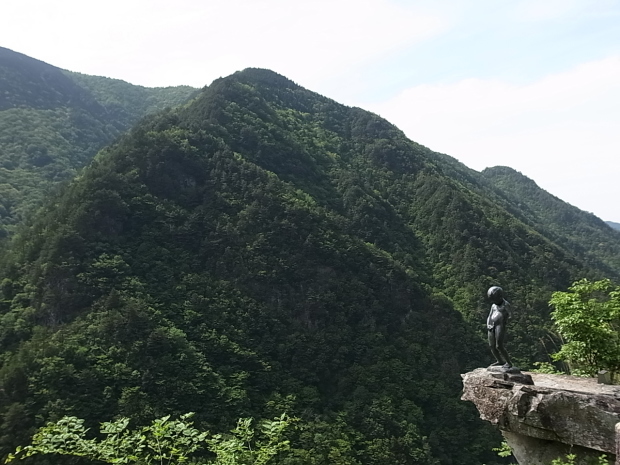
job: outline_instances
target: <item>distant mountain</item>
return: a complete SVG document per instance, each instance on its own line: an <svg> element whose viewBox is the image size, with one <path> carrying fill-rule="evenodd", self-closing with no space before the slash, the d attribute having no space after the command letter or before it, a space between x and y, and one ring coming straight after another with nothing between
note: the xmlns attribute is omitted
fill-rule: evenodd
<svg viewBox="0 0 620 465"><path fill-rule="evenodd" d="M108 119L126 130L145 115L154 113L184 103L192 96L197 94L198 90L189 86L151 88L130 84L121 80L83 74L66 71L64 73L80 86L90 92L93 97L105 108Z"/></svg>
<svg viewBox="0 0 620 465"><path fill-rule="evenodd" d="M591 213L585 212L565 202L542 189L532 180L511 168L505 167L486 168L482 173L493 185L505 193L514 207L514 212L522 219L551 240L585 263L604 272L609 277L620 278L620 233L610 228L608 224Z"/></svg>
<svg viewBox="0 0 620 465"><path fill-rule="evenodd" d="M508 349L522 368L547 358L557 342L550 332L548 300L552 291L566 288L574 279L618 273L613 257L605 261L593 252L566 245L543 216L510 193L510 183L501 184L498 169L481 174L407 139L399 129L372 113L338 104L268 70L249 69L215 81L190 103L142 121L125 136L101 152L82 174L51 198L12 240L0 275L0 447L3 454L26 438L34 426L67 413L84 417L90 426L116 416L130 416L140 423L159 415L196 411L196 420L214 431L230 428L238 416L270 417L285 410L302 419L291 439L293 463L408 464L476 464L497 461L490 449L497 436L460 397L460 373L491 361L485 344L486 288L501 284L514 308ZM617 250L610 235L609 251Z"/></svg>
<svg viewBox="0 0 620 465"><path fill-rule="evenodd" d="M0 111L22 108L41 110L53 110L66 107L79 109L87 113L99 116L105 114L105 109L95 100L91 94L80 87L60 69L24 55L5 48L0 48Z"/></svg>
<svg viewBox="0 0 620 465"><path fill-rule="evenodd" d="M98 150L115 139L145 115L187 101L196 90L186 86L162 89L149 89L115 80L71 73L0 46L0 236L4 235L23 219L24 212L36 206L56 184L72 178L78 170L91 160Z"/></svg>
<svg viewBox="0 0 620 465"><path fill-rule="evenodd" d="M619 230L620 230L620 223L618 223L614 222L610 221L605 222L611 227L614 229Z"/></svg>

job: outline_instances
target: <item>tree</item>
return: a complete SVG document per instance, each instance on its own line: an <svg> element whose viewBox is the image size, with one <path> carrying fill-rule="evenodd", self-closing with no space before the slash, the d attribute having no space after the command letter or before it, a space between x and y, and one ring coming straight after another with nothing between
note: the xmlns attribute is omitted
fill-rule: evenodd
<svg viewBox="0 0 620 465"><path fill-rule="evenodd" d="M10 462L16 458L22 459L39 454L53 454L77 456L112 464L128 464L132 463L169 465L190 462L195 463L195 453L205 448L216 457L201 462L216 465L230 465L243 464L266 465L276 454L289 449L289 442L283 439L283 433L290 424L291 420L285 413L271 421L263 421L260 425L260 434L255 432L250 418L240 419L230 435L219 434L209 437L209 433L196 429L190 419L193 414L189 413L181 416L179 420L172 420L167 416L154 420L151 425L133 430L128 429L130 419L122 418L113 422L102 422L100 432L105 437L101 440L86 438L88 430L84 425L84 420L68 416L40 428L33 437L31 445L17 448L15 454L10 454L6 462Z"/></svg>
<svg viewBox="0 0 620 465"><path fill-rule="evenodd" d="M612 373L612 379L620 369L620 288L613 285L610 280L605 280L590 282L586 278L574 283L567 292L554 292L549 304L555 308L551 315L557 329L565 342L560 351L553 356L555 360L566 360L575 371L590 375L596 374L598 370L605 369Z"/></svg>

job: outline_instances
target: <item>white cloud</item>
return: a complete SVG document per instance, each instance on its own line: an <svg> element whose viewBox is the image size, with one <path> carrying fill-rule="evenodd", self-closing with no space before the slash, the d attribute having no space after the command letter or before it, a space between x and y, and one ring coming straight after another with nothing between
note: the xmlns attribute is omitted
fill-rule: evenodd
<svg viewBox="0 0 620 465"><path fill-rule="evenodd" d="M587 16L605 15L617 12L618 4L618 0L598 0L594 2L587 0L521 0L512 4L512 14L515 19L521 21L544 21L557 20Z"/></svg>
<svg viewBox="0 0 620 465"><path fill-rule="evenodd" d="M620 221L620 183L617 179L620 166L620 57L615 56L599 61L586 63L564 73L556 74L526 85L518 85L496 80L470 79L450 84L416 86L406 90L391 100L371 108L405 131L410 138L435 150L454 156L472 168L479 170L489 166L506 165L519 170L555 195L587 211L593 211L609 220Z"/></svg>
<svg viewBox="0 0 620 465"><path fill-rule="evenodd" d="M41 0L23 0L4 5L0 29L0 44L62 67L90 74L110 75L145 85L186 84L201 86L216 78L249 66L266 67L303 82L308 87L315 87L328 77L332 78L356 66L439 32L445 26L439 18L387 0L321 0L298 2L283 0L234 0L222 1L178 0L174 2L155 0L110 0L104 3L67 0L52 2ZM148 79L144 78L144 69L151 71Z"/></svg>
<svg viewBox="0 0 620 465"><path fill-rule="evenodd" d="M514 12L517 19L529 21L536 21L554 19L567 15L583 8L584 4L583 0L546 0L542 2L538 0L527 0L516 3L514 8Z"/></svg>
<svg viewBox="0 0 620 465"><path fill-rule="evenodd" d="M250 66L271 68L306 87L342 101L366 107L386 93L412 85L412 79L428 84L411 87L389 101L371 107L404 129L412 139L455 156L476 169L499 164L512 165L555 194L587 210L620 222L620 212L611 199L620 198L620 184L611 178L618 146L617 133L620 103L620 67L618 57L589 63L526 85L484 77L509 75L521 80L569 65L587 56L595 58L618 52L614 21L620 13L619 0L548 0L518 0L510 4L489 0L432 2L428 0L300 0L295 2L284 0L110 0L102 3L79 0L22 0L4 2L0 19L0 44L60 67L90 74L110 76L145 85L207 85L211 80ZM575 186L585 182L585 176L601 176L577 195ZM449 76L472 76L466 80L445 84L433 83Z"/></svg>

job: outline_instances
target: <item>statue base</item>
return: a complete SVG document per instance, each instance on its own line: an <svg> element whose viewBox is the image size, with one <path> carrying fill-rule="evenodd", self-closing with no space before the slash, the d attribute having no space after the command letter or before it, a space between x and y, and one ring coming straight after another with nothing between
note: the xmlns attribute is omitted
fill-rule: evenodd
<svg viewBox="0 0 620 465"><path fill-rule="evenodd" d="M492 377L515 383L529 385L534 385L531 375L522 373L518 368L514 367L507 367L499 365L492 365L486 368L491 374Z"/></svg>

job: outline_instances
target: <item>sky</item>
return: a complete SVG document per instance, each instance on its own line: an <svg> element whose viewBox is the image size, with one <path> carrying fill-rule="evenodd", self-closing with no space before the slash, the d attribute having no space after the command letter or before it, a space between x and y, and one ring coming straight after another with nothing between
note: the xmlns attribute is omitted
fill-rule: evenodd
<svg viewBox="0 0 620 465"><path fill-rule="evenodd" d="M451 155L474 170L500 165L515 168L554 195L605 220L620 222L620 17L620 0L226 0L111 0L103 1L65 0L22 0L3 3L0 18L0 45L71 71L120 79L144 86L207 85L214 79L248 67L270 68L307 88L345 104L374 111L403 130L409 138L436 151Z"/></svg>

